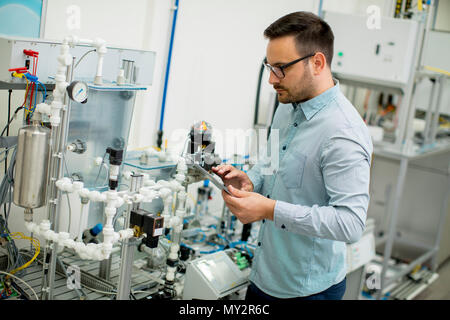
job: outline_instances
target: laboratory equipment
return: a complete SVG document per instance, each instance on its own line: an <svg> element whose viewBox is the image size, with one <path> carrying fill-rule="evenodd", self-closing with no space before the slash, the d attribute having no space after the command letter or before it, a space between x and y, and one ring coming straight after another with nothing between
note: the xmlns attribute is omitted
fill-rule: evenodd
<svg viewBox="0 0 450 320"><path fill-rule="evenodd" d="M16 167L14 179L14 203L17 205L26 209L33 209L41 207L46 204L46 194L48 178L48 170L50 147L50 129L41 126L38 122L33 122L33 125L22 127L18 133L18 142L16 160Z"/></svg>
<svg viewBox="0 0 450 320"><path fill-rule="evenodd" d="M201 299L206 300L217 299L221 299L231 294L244 288L248 283L248 277L250 269L245 257L237 250L233 249L226 249L228 250L218 252L201 257L190 262L187 267L183 293L183 299Z"/></svg>

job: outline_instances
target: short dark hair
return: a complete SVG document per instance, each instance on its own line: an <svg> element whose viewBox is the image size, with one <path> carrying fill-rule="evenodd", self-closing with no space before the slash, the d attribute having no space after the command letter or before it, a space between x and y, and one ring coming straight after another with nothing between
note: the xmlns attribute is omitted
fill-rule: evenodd
<svg viewBox="0 0 450 320"><path fill-rule="evenodd" d="M331 66L333 51L334 36L330 26L322 19L313 13L300 11L288 14L280 18L271 24L264 32L264 36L270 40L285 36L295 36L296 48L300 55L306 55L320 51L324 54L329 68Z"/></svg>

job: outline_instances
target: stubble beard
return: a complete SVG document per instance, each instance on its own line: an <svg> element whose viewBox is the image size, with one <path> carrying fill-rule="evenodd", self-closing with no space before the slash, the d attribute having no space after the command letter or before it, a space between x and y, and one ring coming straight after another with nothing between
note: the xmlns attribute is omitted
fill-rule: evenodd
<svg viewBox="0 0 450 320"><path fill-rule="evenodd" d="M312 79L312 77L309 71L305 71L304 75L299 81L296 87L289 89L285 87L281 86L274 86L275 89L279 88L287 91L281 93L277 93L278 101L284 104L296 102L303 102L308 100L312 98L312 94L314 90Z"/></svg>

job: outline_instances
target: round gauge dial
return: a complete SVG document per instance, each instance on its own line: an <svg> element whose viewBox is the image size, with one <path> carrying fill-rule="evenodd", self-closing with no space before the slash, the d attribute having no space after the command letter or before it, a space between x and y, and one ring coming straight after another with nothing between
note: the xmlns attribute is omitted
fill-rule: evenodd
<svg viewBox="0 0 450 320"><path fill-rule="evenodd" d="M68 93L70 98L76 102L81 103L86 103L87 101L88 91L88 87L86 83L79 81L73 81L67 88Z"/></svg>

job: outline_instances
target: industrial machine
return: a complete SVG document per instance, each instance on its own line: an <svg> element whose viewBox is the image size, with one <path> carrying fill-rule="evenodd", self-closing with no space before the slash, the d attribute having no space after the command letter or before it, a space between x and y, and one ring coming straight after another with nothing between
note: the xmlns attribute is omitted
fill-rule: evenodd
<svg viewBox="0 0 450 320"><path fill-rule="evenodd" d="M40 299L44 300L63 299L175 299L182 297L183 283L179 277L185 273L187 261L224 249L226 245L233 250L233 257L252 254L247 244L226 239L217 232L215 223L204 225L203 218L209 215L207 203L211 195L211 187L206 186L200 189L197 205L187 206L188 186L204 180L203 174L222 162L216 153L210 124L204 121L193 124L186 140L186 148L181 155L151 148L139 153L137 162L133 160L136 154L126 150L136 94L151 84L155 56L153 52L108 47L101 39L80 39L70 36L59 42L2 38L0 84L1 89L25 90L24 103L16 111L24 110L23 124L16 137L2 138L2 146L13 151L7 174L2 181L2 204L14 203L14 214L21 207L24 215L23 232L9 232L7 215L1 218L2 242L10 254L0 259L0 270L6 270L6 277L2 276L3 298ZM14 239L28 239L34 247L28 250L16 248ZM189 225L185 217L194 216L190 209L202 214L202 218L196 217L197 225ZM43 219L37 218L36 210L43 210L45 214ZM6 130L15 118L10 118ZM197 240L204 234L203 240Z"/></svg>

